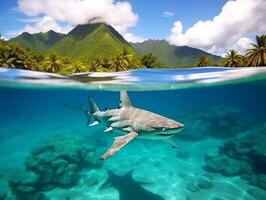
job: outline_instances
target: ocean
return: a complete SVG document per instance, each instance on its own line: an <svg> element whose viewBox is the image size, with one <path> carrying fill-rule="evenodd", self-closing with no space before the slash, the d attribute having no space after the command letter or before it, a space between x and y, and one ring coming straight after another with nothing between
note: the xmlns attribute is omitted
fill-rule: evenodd
<svg viewBox="0 0 266 200"><path fill-rule="evenodd" d="M0 69L0 200L9 199L16 200L238 200L262 200L266 198L266 68L229 68L209 67L207 68L177 69L166 70L150 69L113 73L84 73L67 76L11 69ZM172 138L178 145L175 149L165 141L136 138L107 160L100 160L101 155L110 147L115 137L120 136L118 132L104 132L105 128L102 124L95 126L88 126L88 120L81 107L88 108L88 95L93 98L101 111L119 107L119 90L126 90L133 106L154 112L177 121L185 125L184 129Z"/></svg>

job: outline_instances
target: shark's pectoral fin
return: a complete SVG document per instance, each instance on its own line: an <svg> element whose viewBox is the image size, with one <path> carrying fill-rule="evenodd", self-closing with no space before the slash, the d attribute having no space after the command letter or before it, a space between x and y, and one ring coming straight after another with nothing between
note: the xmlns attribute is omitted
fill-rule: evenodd
<svg viewBox="0 0 266 200"><path fill-rule="evenodd" d="M100 122L92 115L88 115L87 126L95 126L99 124Z"/></svg>
<svg viewBox="0 0 266 200"><path fill-rule="evenodd" d="M124 146L128 143L133 139L138 136L138 133L132 130L131 132L126 135L123 136L115 137L115 139L112 145L108 150L108 151L104 153L101 157L102 160L106 159L114 154L118 151Z"/></svg>
<svg viewBox="0 0 266 200"><path fill-rule="evenodd" d="M113 128L111 127L109 127L105 129L104 132L112 132L113 130Z"/></svg>
<svg viewBox="0 0 266 200"><path fill-rule="evenodd" d="M99 121L95 120L97 121L94 121L90 123L88 123L88 126L93 127L91 126L95 126L99 124Z"/></svg>
<svg viewBox="0 0 266 200"><path fill-rule="evenodd" d="M180 147L175 141L170 138L163 140L168 144L172 146L170 147L176 148L180 148Z"/></svg>

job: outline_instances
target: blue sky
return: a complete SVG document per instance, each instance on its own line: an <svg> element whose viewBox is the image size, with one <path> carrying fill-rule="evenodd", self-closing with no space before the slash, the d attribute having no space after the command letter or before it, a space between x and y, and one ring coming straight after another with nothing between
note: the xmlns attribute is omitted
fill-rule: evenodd
<svg viewBox="0 0 266 200"><path fill-rule="evenodd" d="M206 0L202 1L198 0L156 0L158 1L150 0L129 0L132 6L132 10L139 15L139 19L138 24L134 27L130 28L130 31L145 38L158 39L166 38L169 34L171 28L176 20L181 20L184 24L185 29L191 26L195 23L200 20L206 20L211 18L219 13L226 0ZM1 34L8 38L13 37L12 33L16 32L18 30L23 28L27 23L18 20L29 18L17 10L16 11L17 4L17 0L2 0L0 4L0 28ZM174 16L168 17L162 17L163 12L172 12Z"/></svg>
<svg viewBox="0 0 266 200"><path fill-rule="evenodd" d="M182 21L185 29L186 29L196 23L197 21L202 20L212 19L213 16L217 15L220 11L226 0L143 0L131 0L130 2L132 3L134 11L139 14L140 18L137 26L131 29L134 34L140 35L146 38L150 38L154 39L161 38L166 38L170 34L170 30L176 20ZM162 13L166 11L172 12L175 15L167 18L162 16Z"/></svg>
<svg viewBox="0 0 266 200"><path fill-rule="evenodd" d="M90 19L96 17L113 26L129 41L138 42L148 39L166 39L170 44L180 46L186 45L202 49L211 53L223 55L227 50L233 48L241 52L244 51L253 40L256 34L261 34L266 32L266 26L265 22L266 14L266 0L130 0L126 1L120 0L44 0L1 0L0 5L0 33L7 39L14 37L22 32L26 31L31 33L44 32L52 29L58 32L66 33L78 24L86 23Z"/></svg>

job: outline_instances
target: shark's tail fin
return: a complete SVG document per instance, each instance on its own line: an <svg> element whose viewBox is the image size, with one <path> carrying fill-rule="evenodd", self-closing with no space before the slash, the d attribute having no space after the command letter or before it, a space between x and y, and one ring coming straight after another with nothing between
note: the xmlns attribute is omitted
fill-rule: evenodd
<svg viewBox="0 0 266 200"><path fill-rule="evenodd" d="M90 111L81 104L82 105L76 105L64 104L65 107L73 110L79 110L83 112L88 118L88 120L87 124L89 124L91 120L91 118Z"/></svg>
<svg viewBox="0 0 266 200"><path fill-rule="evenodd" d="M94 126L98 124L99 124L99 122L93 115L93 113L98 112L99 112L99 109L95 102L91 96L88 96L88 98L90 109L88 113L87 111L88 120L87 125L90 126Z"/></svg>
<svg viewBox="0 0 266 200"><path fill-rule="evenodd" d="M65 107L71 109L76 110L80 110L84 112L86 116L87 114L88 116L88 109L85 108L82 104L78 105L76 105L64 104Z"/></svg>

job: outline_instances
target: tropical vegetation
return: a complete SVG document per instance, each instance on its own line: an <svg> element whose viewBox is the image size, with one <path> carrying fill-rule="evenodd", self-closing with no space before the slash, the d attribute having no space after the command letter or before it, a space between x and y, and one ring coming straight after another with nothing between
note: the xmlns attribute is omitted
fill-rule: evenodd
<svg viewBox="0 0 266 200"><path fill-rule="evenodd" d="M266 66L266 35L264 34L260 36L256 36L256 44L252 43L252 48L251 48L246 51L247 65L250 66Z"/></svg>
<svg viewBox="0 0 266 200"><path fill-rule="evenodd" d="M152 53L148 53L144 55L141 59L141 64L146 67L148 68L155 67L157 63L157 57L155 57Z"/></svg>
<svg viewBox="0 0 266 200"><path fill-rule="evenodd" d="M210 64L207 57L203 56L199 57L196 66L200 67L212 65L215 66L236 67L260 66L266 66L266 35L264 34L262 35L257 35L256 38L256 43L251 43L251 48L247 49L245 55L243 55L239 54L236 50L232 50L228 51L223 59L223 63Z"/></svg>
<svg viewBox="0 0 266 200"><path fill-rule="evenodd" d="M210 64L209 58L206 56L200 56L198 59L196 66L199 67L209 66Z"/></svg>
<svg viewBox="0 0 266 200"><path fill-rule="evenodd" d="M92 71L123 71L136 68L141 66L140 62L140 58L135 55L130 53L128 50L124 49L119 53L115 56L109 59L105 58L98 57L94 59L86 61L82 61L78 60L68 57L59 56L58 54L49 52L45 54L42 54L34 52L29 49L22 48L11 42L0 40L0 67L9 68L15 68L32 70L37 71L42 71L54 73L60 73L64 74L77 73Z"/></svg>
<svg viewBox="0 0 266 200"><path fill-rule="evenodd" d="M242 66L243 62L242 56L239 54L238 53L238 52L234 50L229 50L231 51L227 52L225 57L223 61L224 62L224 66L229 67L237 67Z"/></svg>
<svg viewBox="0 0 266 200"><path fill-rule="evenodd" d="M67 74L94 71L106 72L111 71L117 72L118 71L122 71L144 67L148 68L155 67L172 67L159 63L155 55L151 53L147 53L142 56L138 55L130 49L126 47L119 51L118 53L111 57L105 57L99 56L92 58L82 59L78 59L71 57L62 56L55 52L50 51L42 52L37 52L27 48L23 48L12 42L1 39L0 42L0 67L7 68L15 68L38 71ZM236 50L231 50L226 54L221 63L212 63L209 58L209 56L204 55L199 57L197 61L196 66L202 67L211 65L216 66L226 66L230 67L247 66L266 66L266 35L256 36L256 43L251 44L251 48L247 49L245 55L240 55Z"/></svg>

